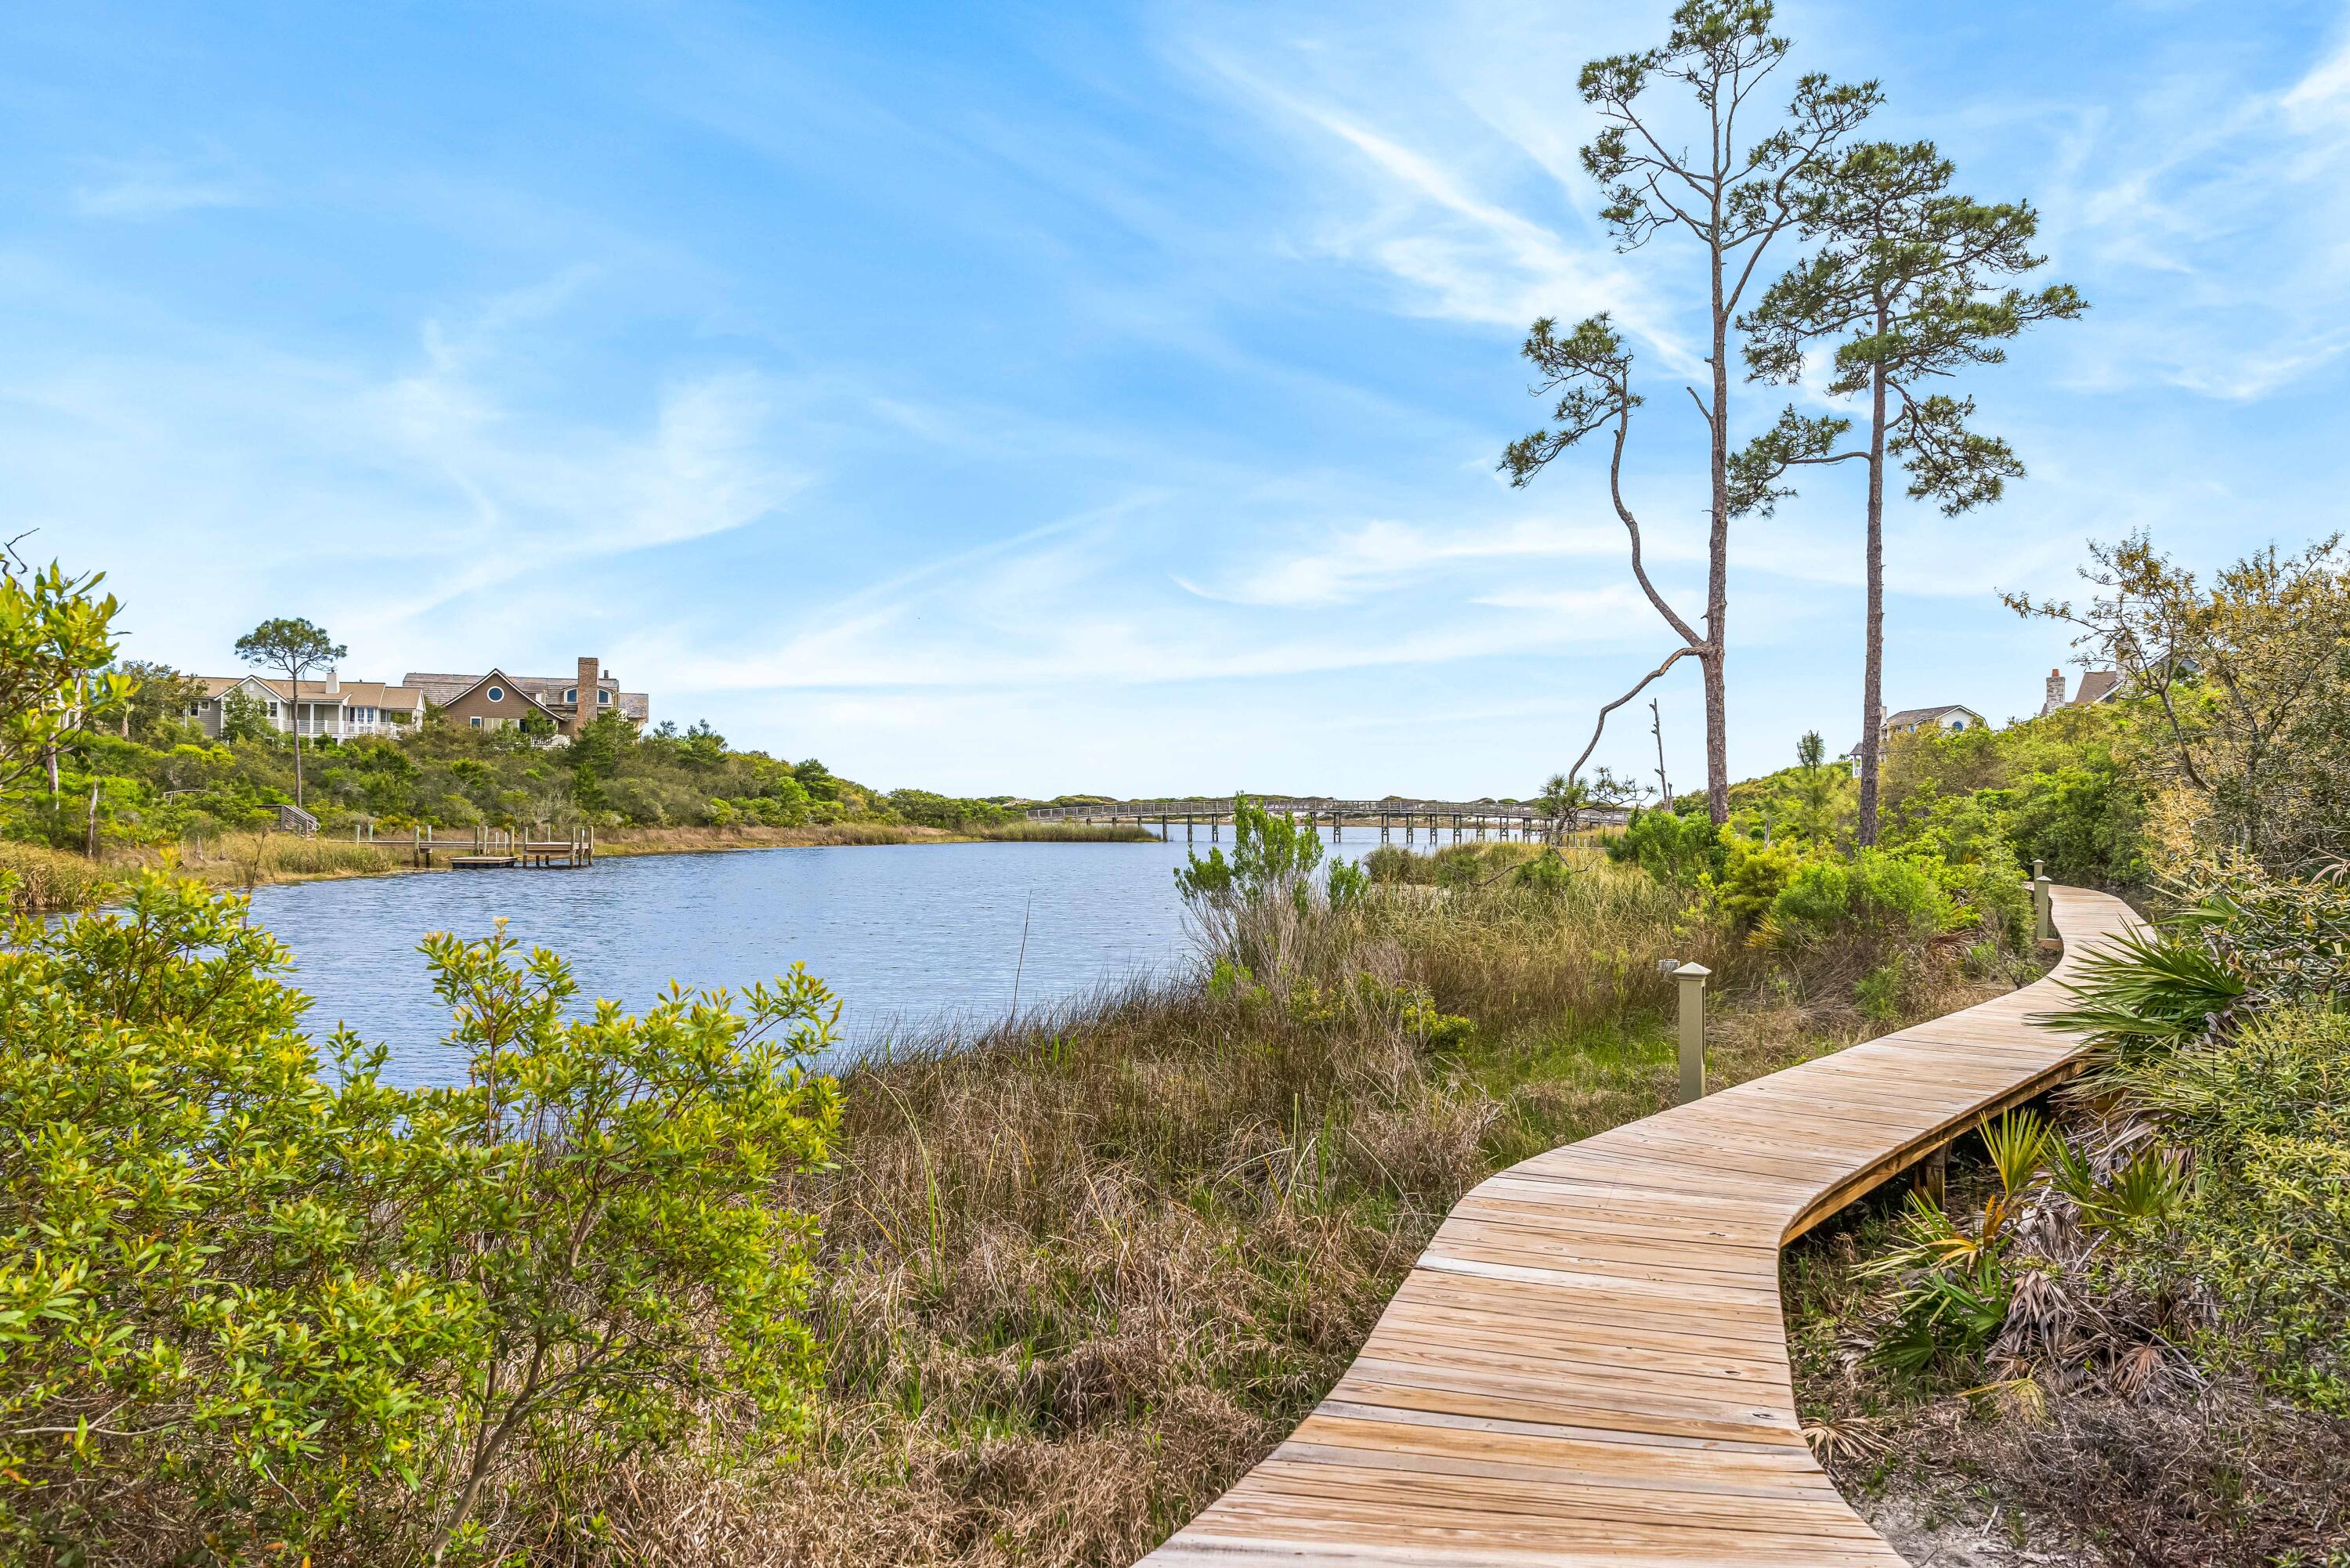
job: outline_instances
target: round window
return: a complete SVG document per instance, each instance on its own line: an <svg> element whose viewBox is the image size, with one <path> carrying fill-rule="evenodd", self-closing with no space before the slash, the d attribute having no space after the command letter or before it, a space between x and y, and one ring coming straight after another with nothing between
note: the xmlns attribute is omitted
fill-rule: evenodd
<svg viewBox="0 0 2350 1568"><path fill-rule="evenodd" d="M502 689L493 685L486 691L487 700L493 702L502 701L504 695Z"/></svg>

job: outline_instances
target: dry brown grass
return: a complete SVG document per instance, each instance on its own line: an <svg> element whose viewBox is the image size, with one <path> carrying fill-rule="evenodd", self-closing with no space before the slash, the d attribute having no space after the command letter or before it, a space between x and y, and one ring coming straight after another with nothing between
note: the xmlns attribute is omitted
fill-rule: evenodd
<svg viewBox="0 0 2350 1568"><path fill-rule="evenodd" d="M782 846L889 845L942 840L951 836L932 828L867 822L828 825L816 824L792 827L742 826L725 827L680 826L598 829L596 841L597 854L612 857Z"/></svg>
<svg viewBox="0 0 2350 1568"><path fill-rule="evenodd" d="M1126 1564L1149 1549L1278 1441L1334 1382L1443 1214L1467 1189L1503 1164L1662 1107L1675 1083L1659 956L1701 959L1723 976L1716 1078L1734 1081L1878 1032L1844 995L1821 995L1711 925L1687 922L1679 895L1627 868L1586 864L1562 892L1495 886L1426 898L1373 898L1355 916L1266 932L1294 968L1274 986L1183 981L1102 995L965 1042L914 1041L846 1075L847 1132L839 1167L792 1196L823 1215L823 1288L816 1317L828 1373L804 1457L785 1469L720 1481L681 1460L619 1478L573 1502L606 1519L604 1544L539 1538L535 1562L618 1560L730 1564ZM1399 985L1476 1021L1468 1042L1440 1053L1397 996Z"/></svg>
<svg viewBox="0 0 2350 1568"><path fill-rule="evenodd" d="M1159 840L1160 833L1131 824L1112 824L1059 821L1028 821L1023 820L979 829L977 836L989 841L1008 842L1144 842Z"/></svg>
<svg viewBox="0 0 2350 1568"><path fill-rule="evenodd" d="M5 879L8 908L15 912L47 914L90 909L109 894L115 885L110 870L83 857L37 845L0 841L0 879Z"/></svg>

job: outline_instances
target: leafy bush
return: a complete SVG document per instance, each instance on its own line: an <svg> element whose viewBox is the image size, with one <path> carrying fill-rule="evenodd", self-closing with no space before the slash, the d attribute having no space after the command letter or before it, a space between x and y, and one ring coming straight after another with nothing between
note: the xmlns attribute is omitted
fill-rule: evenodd
<svg viewBox="0 0 2350 1568"><path fill-rule="evenodd" d="M2042 861L2048 875L2057 880L2078 885L2114 887L2143 886L2147 877L2144 825L2146 804L2144 790L2107 761L2096 765L2072 765L2029 774L2004 795L2004 836L2019 864Z"/></svg>
<svg viewBox="0 0 2350 1568"><path fill-rule="evenodd" d="M0 960L0 1094L10 1128L0 1181L0 1548L98 1559L130 1550L213 1560L272 1542L272 1556L379 1560L465 1542L524 1453L539 1477L573 1474L690 1435L702 1401L723 1395L743 1431L789 1432L813 1374L797 1310L806 1284L807 1222L773 1198L778 1180L822 1158L838 1112L830 1080L807 1076L797 1060L829 1041L833 1007L821 984L801 973L747 993L747 1020L726 994L669 994L639 1018L601 1002L588 1020L567 1016L576 989L562 961L542 950L517 964L511 939L431 938L427 953L473 1066L468 1087L403 1092L380 1082L384 1053L338 1033L327 1072L299 1024L306 1001L276 980L288 956L236 899L148 874L120 913L15 924Z"/></svg>
<svg viewBox="0 0 2350 1568"><path fill-rule="evenodd" d="M1521 864L1511 872L1511 885L1553 894L1563 891L1575 874L1561 855L1546 853Z"/></svg>
<svg viewBox="0 0 2350 1568"><path fill-rule="evenodd" d="M1638 864L1660 880L1691 888L1709 876L1718 878L1724 874L1728 850L1719 828L1702 813L1682 815L1667 811L1633 811L1623 833L1607 840L1607 853L1615 860Z"/></svg>
<svg viewBox="0 0 2350 1568"><path fill-rule="evenodd" d="M998 826L1015 819L1017 814L996 803L984 800L949 797L923 790L908 788L892 791L887 798L889 808L906 822L951 832L964 832L982 827Z"/></svg>
<svg viewBox="0 0 2350 1568"><path fill-rule="evenodd" d="M1314 826L1298 824L1285 813L1277 817L1246 796L1235 796L1233 856L1228 861L1221 847L1212 846L1204 861L1194 853L1173 874L1184 898L1206 903L1253 904L1271 895L1303 900L1324 854L1323 843Z"/></svg>
<svg viewBox="0 0 2350 1568"><path fill-rule="evenodd" d="M1850 922L1854 906L1853 877L1843 861L1830 857L1800 862L1791 852L1783 849L1732 857L1732 880L1725 891L1724 906L1749 921L1767 917L1779 934L1799 939L1839 930Z"/></svg>
<svg viewBox="0 0 2350 1568"><path fill-rule="evenodd" d="M2301 1003L2253 1020L2231 1038L2149 1058L2123 1075L2134 1096L2196 1149L2202 1172L2174 1226L2151 1227L2136 1239L2158 1282L2176 1289L2196 1281L2219 1297L2222 1321L2202 1347L2216 1363L2244 1363L2283 1391L2338 1416L2350 1411L2350 1015Z"/></svg>
<svg viewBox="0 0 2350 1568"><path fill-rule="evenodd" d="M1867 848L1847 862L1824 857L1803 862L1768 905L1767 929L1784 940L1814 941L1850 933L1865 928L1918 941L1954 929L1959 909L1932 869L1914 858Z"/></svg>
<svg viewBox="0 0 2350 1568"><path fill-rule="evenodd" d="M1726 842L1723 867L1719 876L1717 896L1721 908L1741 926L1751 927L1760 923L1805 865L1794 846L1766 845L1733 837ZM1821 862L1835 877L1840 888L1843 873L1833 860Z"/></svg>

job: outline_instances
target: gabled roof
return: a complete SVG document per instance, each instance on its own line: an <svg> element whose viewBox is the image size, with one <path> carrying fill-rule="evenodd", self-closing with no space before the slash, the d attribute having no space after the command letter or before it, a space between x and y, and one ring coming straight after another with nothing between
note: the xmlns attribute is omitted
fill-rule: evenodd
<svg viewBox="0 0 2350 1568"><path fill-rule="evenodd" d="M301 683L299 701L317 705L369 706L396 710L421 710L424 694L411 688L372 681L339 680L335 690L328 690L324 680L305 679ZM198 676L207 700L215 700L240 687L247 687L285 701L295 701L292 683L281 679L247 674L233 676Z"/></svg>
<svg viewBox="0 0 2350 1568"><path fill-rule="evenodd" d="M1913 725L1938 721L1952 713L1963 714L1980 723L1983 722L1981 715L1970 709L1956 703L1933 707L1903 710L1886 716L1884 722L1887 728L1906 728Z"/></svg>
<svg viewBox="0 0 2350 1568"><path fill-rule="evenodd" d="M463 699L475 690L494 681L517 698L529 708L535 710L554 723L560 723L559 719L510 675L494 668L490 671L473 680L472 683L446 698L432 698L434 705L445 708Z"/></svg>
<svg viewBox="0 0 2350 1568"><path fill-rule="evenodd" d="M435 706L446 706L488 678L484 676L413 671L405 676L405 685L420 689ZM525 692L558 720L562 711L577 704L563 701L561 692L577 686L577 674L556 678L502 676L508 684ZM617 679L606 674L598 678L598 686L615 694L611 707L630 719L641 722L649 715L649 694L621 691Z"/></svg>
<svg viewBox="0 0 2350 1568"><path fill-rule="evenodd" d="M2090 670L2084 672L2073 701L2074 704L2089 704L2105 701L2114 696L2122 687L2123 678L2116 670Z"/></svg>

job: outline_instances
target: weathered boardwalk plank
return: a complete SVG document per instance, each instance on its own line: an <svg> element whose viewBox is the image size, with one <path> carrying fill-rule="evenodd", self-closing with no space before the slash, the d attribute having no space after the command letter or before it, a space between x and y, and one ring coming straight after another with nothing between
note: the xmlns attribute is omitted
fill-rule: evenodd
<svg viewBox="0 0 2350 1568"><path fill-rule="evenodd" d="M1902 1561L1842 1500L1810 1455L1798 1428L1778 1294L1778 1250L1805 1229L1994 1112L2029 1098L2075 1071L2081 1041L2030 1024L2084 953L2134 921L2126 907L2106 895L2058 888L2054 910L2067 950L2054 974L2020 992L1544 1154L1491 1178L1455 1208L1335 1389L1283 1445L1144 1562L1151 1568L1445 1568L1467 1564L1593 1568L1729 1563L1901 1568Z"/></svg>

